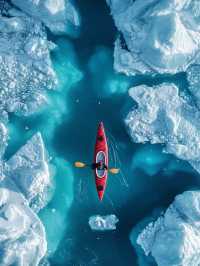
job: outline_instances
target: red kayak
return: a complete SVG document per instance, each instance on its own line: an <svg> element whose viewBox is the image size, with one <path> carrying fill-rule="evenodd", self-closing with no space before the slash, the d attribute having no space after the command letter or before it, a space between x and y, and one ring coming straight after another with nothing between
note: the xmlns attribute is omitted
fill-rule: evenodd
<svg viewBox="0 0 200 266"><path fill-rule="evenodd" d="M102 163L108 167L108 148L107 141L106 137L103 123L101 122L98 127L96 140L94 156L94 163L98 164L100 162L104 162ZM97 167L94 171L95 175L95 179L96 187L99 199L102 200L105 191L107 180L108 173L108 169L103 169L101 170L100 171Z"/></svg>

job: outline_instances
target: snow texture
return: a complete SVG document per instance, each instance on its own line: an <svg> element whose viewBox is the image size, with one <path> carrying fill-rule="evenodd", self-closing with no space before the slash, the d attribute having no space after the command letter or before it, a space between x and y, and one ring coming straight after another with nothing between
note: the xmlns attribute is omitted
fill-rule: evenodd
<svg viewBox="0 0 200 266"><path fill-rule="evenodd" d="M54 88L56 86L57 82L56 76L53 70L50 58L50 50L56 46L48 41L45 30L41 23L32 18L28 17L23 13L12 8L9 8L8 13L9 17L2 16L0 20L0 74L1 72L0 81L0 116L2 121L8 121L7 113L12 112L21 115L29 115L37 111L46 101L45 90Z"/></svg>
<svg viewBox="0 0 200 266"><path fill-rule="evenodd" d="M146 256L151 255L153 256L158 266L196 266L200 264L199 247L200 249L200 221L200 191L187 191L180 195L176 196L174 201L169 207L163 216L159 217L156 221L149 224L139 235L137 240L137 244L141 246Z"/></svg>
<svg viewBox="0 0 200 266"><path fill-rule="evenodd" d="M0 229L1 233L0 238L0 265L6 266L9 265L18 265L22 266L31 265L31 266L38 265L41 259L45 256L47 249L46 236L44 227L37 215L32 211L41 208L39 206L31 208L29 207L30 199L39 195L41 196L48 184L50 184L48 166L44 156L45 150L41 136L38 132L30 141L23 147L7 162L0 161ZM1 144L4 142L1 138Z"/></svg>
<svg viewBox="0 0 200 266"><path fill-rule="evenodd" d="M127 0L123 1L117 0L106 0L109 6L117 28L120 32L120 36L115 43L114 60L114 66L117 71L122 72L128 75L134 75L137 73L147 74L162 73L169 73L173 74L178 72L185 71L190 64L199 62L200 30L200 5L199 1L193 0L151 0L147 1L135 0L137 1Z"/></svg>
<svg viewBox="0 0 200 266"><path fill-rule="evenodd" d="M37 202L36 206L34 205L36 209L44 205L45 203L45 196L47 188L51 185L48 166L46 159L44 144L40 133L37 133L13 156L6 162L7 175L11 177L19 187L22 192L26 197L30 203Z"/></svg>
<svg viewBox="0 0 200 266"><path fill-rule="evenodd" d="M79 15L74 6L70 0L36 0L38 1L32 0L11 0L12 3L26 13L42 21L54 34L59 33L65 33L67 29L67 24L73 25L77 27L80 26L80 20Z"/></svg>
<svg viewBox="0 0 200 266"><path fill-rule="evenodd" d="M116 222L117 224L119 220L118 219L115 215L111 214L111 215L102 216L98 215L91 216L89 219L89 225L92 230L99 231L104 231L115 230L116 228Z"/></svg>
<svg viewBox="0 0 200 266"><path fill-rule="evenodd" d="M200 171L200 113L195 104L186 97L179 95L179 90L174 84L164 84L166 83L153 87L149 87L145 85L134 87L129 90L129 94L137 105L128 115L125 122L128 127L132 140L137 143L141 143L150 142L151 144L160 143L165 144L164 151L168 153L173 154L180 159L188 161L199 173Z"/></svg>

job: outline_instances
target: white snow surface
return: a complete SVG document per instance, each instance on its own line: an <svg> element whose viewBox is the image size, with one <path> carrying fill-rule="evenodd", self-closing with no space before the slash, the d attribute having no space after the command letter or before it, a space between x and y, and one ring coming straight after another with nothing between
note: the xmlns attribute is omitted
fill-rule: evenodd
<svg viewBox="0 0 200 266"><path fill-rule="evenodd" d="M183 95L179 95L179 89L174 85L165 83L157 86L150 87L143 85L131 88L129 91L129 95L137 104L128 115L125 122L128 127L131 137L134 142L141 143L150 142L151 144L160 143L165 144L164 152L173 154L180 159L188 161L200 174L200 114L199 110L193 102Z"/></svg>
<svg viewBox="0 0 200 266"><path fill-rule="evenodd" d="M116 42L114 54L114 66L117 71L122 72L128 75L134 75L137 73L171 73L173 74L181 71L185 71L190 64L195 62L199 62L200 32L200 2L196 0L152 0L144 1L138 0L134 1L128 0L106 0L109 6L117 28L122 35Z"/></svg>
<svg viewBox="0 0 200 266"><path fill-rule="evenodd" d="M39 219L28 206L28 202L26 200L17 188L13 181L9 178L5 178L0 184L0 229L1 233L0 238L0 250L1 254L0 259L0 265L6 266L9 265L31 266L38 265L40 260L45 254L47 249L47 245L45 237L45 231L43 226Z"/></svg>
<svg viewBox="0 0 200 266"><path fill-rule="evenodd" d="M44 205L43 197L44 199L45 189L50 183L48 167L45 155L45 150L41 135L37 133L9 160L6 162L0 159L0 244L0 265L5 266L15 265L24 266L37 266L46 253L47 249L46 237L45 230L37 215L33 212L39 210L42 205L32 206L30 201L40 196L41 202L37 202L38 204L42 203ZM1 137L1 144L3 145L4 141Z"/></svg>
<svg viewBox="0 0 200 266"><path fill-rule="evenodd" d="M12 3L26 13L42 21L54 34L59 33L65 33L66 29L66 27L68 24L76 26L80 26L80 20L79 15L74 6L70 0L36 0L38 1L32 0L11 0Z"/></svg>
<svg viewBox="0 0 200 266"><path fill-rule="evenodd" d="M159 217L156 221L149 224L139 235L137 239L137 243L143 249L146 256L151 255L153 256L158 266L196 266L200 264L200 256L199 252L200 246L200 191L187 191L180 195L176 196L175 200L169 207L163 216Z"/></svg>
<svg viewBox="0 0 200 266"><path fill-rule="evenodd" d="M46 159L44 144L40 133L37 133L13 156L6 162L7 175L11 177L15 182L26 197L29 202L37 202L37 206L33 205L36 209L42 206L46 203L45 200L46 189L51 185L48 166Z"/></svg>
<svg viewBox="0 0 200 266"><path fill-rule="evenodd" d="M0 119L3 121L7 121L7 112L14 112L19 115L29 115L37 111L46 100L45 94L45 90L54 88L56 86L57 82L56 76L53 70L50 58L50 50L54 48L53 44L47 40L46 32L40 21L27 16L23 13L12 8L10 8L8 13L11 17L0 17L0 97Z"/></svg>
<svg viewBox="0 0 200 266"><path fill-rule="evenodd" d="M0 265L5 266L10 265L29 266L37 266L46 253L47 247L45 230L36 213L47 203L47 191L51 184L45 149L43 141L40 133L35 134L23 147L6 162L3 157L8 141L8 132L7 128L8 118L8 113L12 112L18 115L26 116L37 112L46 100L46 89L54 89L57 84L57 79L51 63L50 55L50 51L55 48L54 44L48 41L46 31L44 24L55 29L71 18L71 24L76 17L73 11L73 6L65 1L36 1L19 1L19 5L24 4L27 8L19 10L7 3L6 8L0 15L0 123L0 233ZM38 6L35 11L30 2L36 5L43 2L46 6ZM33 9L33 13L29 14L28 8ZM70 14L65 17L66 8ZM45 11L47 16L45 20Z"/></svg>
<svg viewBox="0 0 200 266"><path fill-rule="evenodd" d="M110 215L103 216L99 215L95 215L90 217L89 220L89 225L92 230L99 231L104 231L115 230L116 228L116 223L118 223L118 218L113 214Z"/></svg>

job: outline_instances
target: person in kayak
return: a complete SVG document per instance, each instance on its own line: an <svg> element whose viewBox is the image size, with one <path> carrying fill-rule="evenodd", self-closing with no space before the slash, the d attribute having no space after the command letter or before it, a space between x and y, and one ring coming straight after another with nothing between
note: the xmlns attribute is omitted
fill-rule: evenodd
<svg viewBox="0 0 200 266"><path fill-rule="evenodd" d="M106 164L102 161L101 161L97 163L93 163L91 167L94 171L96 169L99 170L107 170L108 168Z"/></svg>

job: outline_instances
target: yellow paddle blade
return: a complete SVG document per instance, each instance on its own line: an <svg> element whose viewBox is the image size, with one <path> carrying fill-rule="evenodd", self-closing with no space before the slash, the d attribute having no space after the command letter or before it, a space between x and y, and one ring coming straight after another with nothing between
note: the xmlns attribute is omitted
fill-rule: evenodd
<svg viewBox="0 0 200 266"><path fill-rule="evenodd" d="M121 169L115 168L111 168L110 167L109 172L113 174L118 174L120 170Z"/></svg>
<svg viewBox="0 0 200 266"><path fill-rule="evenodd" d="M82 168L86 167L86 164L82 162L76 162L75 161L74 166L78 168Z"/></svg>

